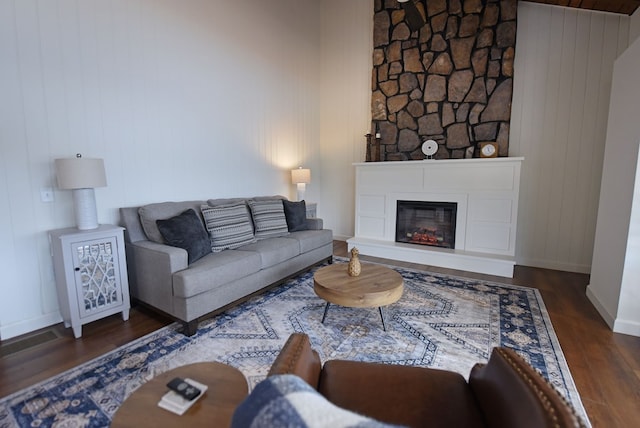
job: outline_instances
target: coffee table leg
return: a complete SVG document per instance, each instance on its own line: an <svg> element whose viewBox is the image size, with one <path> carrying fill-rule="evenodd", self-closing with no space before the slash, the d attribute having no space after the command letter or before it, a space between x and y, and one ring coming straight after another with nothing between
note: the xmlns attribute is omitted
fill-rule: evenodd
<svg viewBox="0 0 640 428"><path fill-rule="evenodd" d="M383 307L379 307L379 311L381 318L384 332L385 331L386 331L385 317L384 316Z"/></svg>
<svg viewBox="0 0 640 428"><path fill-rule="evenodd" d="M321 322L321 323L325 324L324 323L329 307L330 303L328 302L327 302L325 307L323 316Z"/></svg>

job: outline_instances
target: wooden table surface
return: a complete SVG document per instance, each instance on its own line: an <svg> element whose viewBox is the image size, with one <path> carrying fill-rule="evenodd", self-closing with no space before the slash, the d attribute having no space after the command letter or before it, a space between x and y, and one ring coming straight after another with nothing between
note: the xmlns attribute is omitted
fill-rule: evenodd
<svg viewBox="0 0 640 428"><path fill-rule="evenodd" d="M349 276L347 270L347 264L335 263L317 270L314 275L314 290L317 295L328 302L347 307L379 307L391 304L399 300L403 292L403 278L399 273L392 269L377 264L361 263L361 274L356 277Z"/></svg>
<svg viewBox="0 0 640 428"><path fill-rule="evenodd" d="M115 414L112 420L111 427L140 427L147 426L155 428L164 427L229 427L233 413L238 405L248 395L248 386L244 375L238 370L230 366L216 362L202 362L179 367L159 375L143 385L129 396ZM208 386L207 391L183 415L177 415L156 405L168 390L166 385L173 377L189 378Z"/></svg>

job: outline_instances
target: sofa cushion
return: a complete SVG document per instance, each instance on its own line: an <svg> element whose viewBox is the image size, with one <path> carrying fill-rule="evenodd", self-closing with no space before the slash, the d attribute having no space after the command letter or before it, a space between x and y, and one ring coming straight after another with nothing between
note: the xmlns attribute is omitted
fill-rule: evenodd
<svg viewBox="0 0 640 428"><path fill-rule="evenodd" d="M258 253L233 250L226 250L224 251L210 254L195 262L186 269L173 274L173 290L174 296L182 298L189 298L211 290L259 271L261 267L262 262Z"/></svg>
<svg viewBox="0 0 640 428"><path fill-rule="evenodd" d="M286 219L287 224L289 232L301 231L302 230L307 230L306 215L306 204L304 200L297 202L283 200L283 205L285 213Z"/></svg>
<svg viewBox="0 0 640 428"><path fill-rule="evenodd" d="M249 251L258 253L262 261L261 268L267 268L288 260L300 254L299 245L297 240L286 237L277 237L258 241L255 243L243 246L237 249L243 251Z"/></svg>
<svg viewBox="0 0 640 428"><path fill-rule="evenodd" d="M294 232L287 236L286 238L298 240L300 248L300 253L305 253L328 244L331 244L333 239L332 231L327 229L322 229L320 230L309 230Z"/></svg>
<svg viewBox="0 0 640 428"><path fill-rule="evenodd" d="M258 240L275 237L285 236L289 233L282 200L278 199L272 199L270 200L252 200L248 201L255 228L255 235Z"/></svg>
<svg viewBox="0 0 640 428"><path fill-rule="evenodd" d="M234 249L255 241L250 215L245 202L240 202L229 205L213 206L205 205L201 206L201 211L204 218L205 224L210 236L212 251L217 252L227 249Z"/></svg>
<svg viewBox="0 0 640 428"><path fill-rule="evenodd" d="M196 213L200 213L200 206L205 202L201 201L185 201L181 202L166 202L150 204L138 208L138 212L142 227L148 239L156 243L164 244L165 242L155 222L159 219L167 219L176 216L190 208L194 209Z"/></svg>
<svg viewBox="0 0 640 428"><path fill-rule="evenodd" d="M167 219L162 219L156 220L157 226L163 238L168 245L185 249L188 254L188 263L190 264L210 253L211 253L211 242L208 234L200 218L193 209L188 209L177 216Z"/></svg>

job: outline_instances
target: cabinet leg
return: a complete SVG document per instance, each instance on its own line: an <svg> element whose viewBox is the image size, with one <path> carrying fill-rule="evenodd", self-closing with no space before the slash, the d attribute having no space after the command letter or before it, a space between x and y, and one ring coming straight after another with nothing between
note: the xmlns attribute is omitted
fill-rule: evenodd
<svg viewBox="0 0 640 428"><path fill-rule="evenodd" d="M122 310L122 317L123 321L127 321L129 318L129 308Z"/></svg>
<svg viewBox="0 0 640 428"><path fill-rule="evenodd" d="M73 327L72 325L73 332L76 339L81 337L82 335L82 326L80 325L74 325Z"/></svg>

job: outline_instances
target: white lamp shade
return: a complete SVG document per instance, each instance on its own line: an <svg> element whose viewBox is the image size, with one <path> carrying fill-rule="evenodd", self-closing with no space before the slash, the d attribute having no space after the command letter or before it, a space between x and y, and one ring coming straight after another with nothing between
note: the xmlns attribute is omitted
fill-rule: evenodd
<svg viewBox="0 0 640 428"><path fill-rule="evenodd" d="M107 185L106 176L103 159L96 159L77 157L73 158L55 159L55 164L58 187L61 189L77 189L103 187Z"/></svg>
<svg viewBox="0 0 640 428"><path fill-rule="evenodd" d="M310 183L310 169L306 169L298 168L299 169L295 169L291 170L292 183L295 184L306 183L304 184Z"/></svg>

